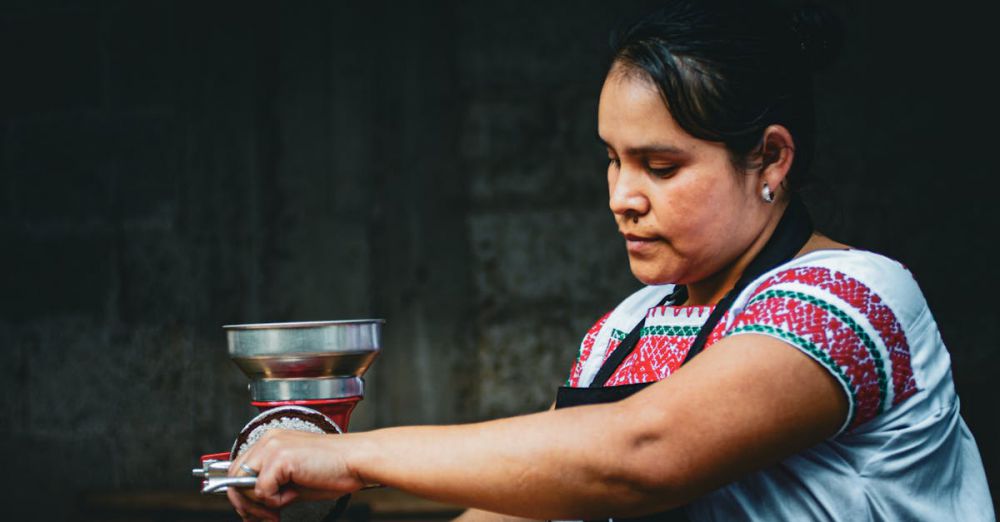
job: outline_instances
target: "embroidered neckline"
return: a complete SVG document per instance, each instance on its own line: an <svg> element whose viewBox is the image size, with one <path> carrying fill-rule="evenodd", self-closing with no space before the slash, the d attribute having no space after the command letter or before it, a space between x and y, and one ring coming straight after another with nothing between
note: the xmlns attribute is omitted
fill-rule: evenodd
<svg viewBox="0 0 1000 522"><path fill-rule="evenodd" d="M695 315L699 317L710 313L715 307L715 305L664 305L662 306L655 306L649 309L646 316L648 318L660 316L666 316L671 313L673 317L678 317L685 316L689 318Z"/></svg>

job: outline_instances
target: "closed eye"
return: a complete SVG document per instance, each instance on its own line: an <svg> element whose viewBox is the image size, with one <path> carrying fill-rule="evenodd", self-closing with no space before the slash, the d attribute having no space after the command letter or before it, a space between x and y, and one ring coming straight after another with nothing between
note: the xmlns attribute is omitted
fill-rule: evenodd
<svg viewBox="0 0 1000 522"><path fill-rule="evenodd" d="M664 167L655 168L647 165L647 172L652 175L661 178L665 178L675 173L678 168L677 164Z"/></svg>

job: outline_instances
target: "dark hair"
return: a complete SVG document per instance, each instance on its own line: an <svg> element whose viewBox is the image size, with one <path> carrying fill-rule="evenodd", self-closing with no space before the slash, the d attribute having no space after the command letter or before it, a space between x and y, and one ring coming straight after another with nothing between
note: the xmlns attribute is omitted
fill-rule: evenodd
<svg viewBox="0 0 1000 522"><path fill-rule="evenodd" d="M787 128L795 140L796 155L787 179L792 189L801 187L813 155L815 131L812 73L833 61L843 41L843 27L831 12L818 6L803 7L794 12L784 11L764 1L736 0L676 0L612 35L613 58L611 67L622 66L625 73L640 72L657 87L673 117L684 130L696 138L724 143L736 165L747 169L749 156L759 145L763 130L770 124L780 124Z"/></svg>

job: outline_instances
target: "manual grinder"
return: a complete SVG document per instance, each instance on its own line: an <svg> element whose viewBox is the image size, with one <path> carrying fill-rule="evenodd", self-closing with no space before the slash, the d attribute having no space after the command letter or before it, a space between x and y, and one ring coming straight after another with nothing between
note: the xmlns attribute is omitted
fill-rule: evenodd
<svg viewBox="0 0 1000 522"><path fill-rule="evenodd" d="M226 477L231 462L270 429L288 429L321 433L341 433L347 430L351 412L364 395L364 382L362 377L380 351L382 319L231 325L223 326L227 333L229 356L250 379L249 388L251 403L262 411L242 428L229 452L210 454L201 456L201 468L192 470L195 477L203 478L202 493L224 493L228 487L252 487L257 479L252 476Z"/></svg>

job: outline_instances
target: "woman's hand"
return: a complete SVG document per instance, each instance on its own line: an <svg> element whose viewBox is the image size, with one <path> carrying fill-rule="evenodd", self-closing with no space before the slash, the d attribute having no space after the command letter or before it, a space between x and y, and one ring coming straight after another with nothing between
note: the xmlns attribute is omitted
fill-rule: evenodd
<svg viewBox="0 0 1000 522"><path fill-rule="evenodd" d="M249 449L232 462L229 472L230 476L246 475L243 465L257 471L257 482L253 489L229 488L227 495L237 512L246 520L258 519L278 520L278 513L281 508L296 500L313 500L332 499L360 489L365 483L347 466L340 439L345 435L325 435L287 430L275 429L267 432Z"/></svg>

